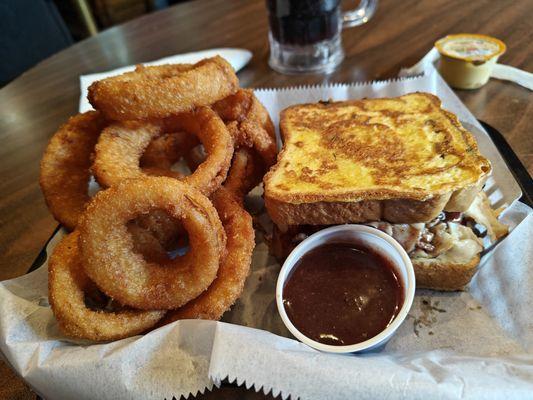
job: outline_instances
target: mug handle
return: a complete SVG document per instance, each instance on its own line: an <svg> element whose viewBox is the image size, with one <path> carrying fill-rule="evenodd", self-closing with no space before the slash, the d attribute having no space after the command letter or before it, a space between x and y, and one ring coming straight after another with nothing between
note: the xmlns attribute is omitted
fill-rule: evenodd
<svg viewBox="0 0 533 400"><path fill-rule="evenodd" d="M358 7L352 10L347 11L343 13L343 28L356 26L361 25L367 22L373 15L377 7L378 0L361 0Z"/></svg>

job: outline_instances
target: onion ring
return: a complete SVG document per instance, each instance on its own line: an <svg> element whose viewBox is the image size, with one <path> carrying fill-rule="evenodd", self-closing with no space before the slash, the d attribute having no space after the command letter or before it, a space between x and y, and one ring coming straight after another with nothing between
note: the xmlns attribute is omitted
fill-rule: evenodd
<svg viewBox="0 0 533 400"><path fill-rule="evenodd" d="M263 160L266 170L275 163L277 152L276 138L274 126L268 112L255 96L252 90L246 89L240 89L236 93L225 98L212 105L213 110L218 114L226 124L228 128L235 138L236 146L254 148Z"/></svg>
<svg viewBox="0 0 533 400"><path fill-rule="evenodd" d="M132 237L133 241L133 252L142 256L147 262L160 263L164 263L169 260L167 251L163 244L159 242L153 232L148 229L143 228L135 223L128 223L127 228L129 233Z"/></svg>
<svg viewBox="0 0 533 400"><path fill-rule="evenodd" d="M184 157L185 160L188 166L191 171L195 171L201 163L205 161L206 157L205 151L202 145L200 144L195 147L187 154Z"/></svg>
<svg viewBox="0 0 533 400"><path fill-rule="evenodd" d="M266 171L264 164L258 157L254 150L246 147L240 147L235 149L232 161L225 181L223 185L231 191L241 200L254 188L261 182ZM197 146L184 157L189 168L193 171L205 160L205 155L201 146Z"/></svg>
<svg viewBox="0 0 533 400"><path fill-rule="evenodd" d="M172 166L199 144L199 142L196 136L182 132L176 132L163 135L151 141L145 150L140 160L140 165L144 170L149 169L153 171L166 171L170 170Z"/></svg>
<svg viewBox="0 0 533 400"><path fill-rule="evenodd" d="M49 261L49 301L61 329L67 335L74 338L83 338L97 341L116 340L142 333L151 328L164 316L165 311L143 311L128 309L115 312L96 311L87 307L84 300L85 292L89 289L91 282L83 270L78 245L79 232L75 231L62 239L55 249Z"/></svg>
<svg viewBox="0 0 533 400"><path fill-rule="evenodd" d="M183 64L152 66L147 67L140 65L132 72L128 72L121 75L104 79L91 84L88 90L88 99L95 109L102 111L108 119L122 121L166 118L181 112L189 111L198 106L207 106L235 92L238 88L238 79L231 65L220 56L205 59L195 64Z"/></svg>
<svg viewBox="0 0 533 400"><path fill-rule="evenodd" d="M219 320L226 311L230 309L243 291L245 281L249 273L253 250L255 245L253 224L251 216L245 211L229 190L222 188L212 195L212 200L222 221L227 237L227 254L220 266L217 277L205 292L179 309L168 312L161 324L169 323L181 319L204 319Z"/></svg>
<svg viewBox="0 0 533 400"><path fill-rule="evenodd" d="M40 185L47 205L55 219L69 230L73 230L76 226L79 218L90 198L88 192L88 184L90 177L91 155L101 131L106 124L101 114L95 111L90 111L70 118L52 137L46 149L40 164Z"/></svg>
<svg viewBox="0 0 533 400"><path fill-rule="evenodd" d="M149 177L142 179L129 180L97 194L89 204L78 227L80 231L80 246L86 273L104 293L123 304L140 309L171 309L180 307L203 292L215 278L220 262L225 252L225 233L217 213L210 201L197 190L172 178L162 177ZM139 215L146 214L156 209L163 210L172 217L181 222L189 237L190 250L183 256L167 262L163 265L149 262L133 251L133 240L127 229L126 224Z"/></svg>
<svg viewBox="0 0 533 400"><path fill-rule="evenodd" d="M168 261L168 252L181 245L180 241L186 233L181 223L168 215L167 213L161 210L154 210L147 214L141 215L127 223L127 228L133 239L133 251L143 256L147 261L160 263Z"/></svg>
<svg viewBox="0 0 533 400"><path fill-rule="evenodd" d="M177 244L178 240L178 236L186 233L181 224L167 213L165 211L156 209L147 214L140 215L134 220L127 225L134 224L140 228L149 231L161 245L163 248L168 249Z"/></svg>
<svg viewBox="0 0 533 400"><path fill-rule="evenodd" d="M228 174L227 178L223 185L227 189L235 195L241 201L248 193L260 183L265 172L264 166L253 153L253 150L243 147L235 150L233 159Z"/></svg>
<svg viewBox="0 0 533 400"><path fill-rule="evenodd" d="M231 191L242 201L247 193L260 183L266 171L264 164L258 157L254 150L246 147L240 147L235 150L228 174L223 186L227 188ZM201 145L194 148L184 157L190 170L194 171L206 158Z"/></svg>
<svg viewBox="0 0 533 400"><path fill-rule="evenodd" d="M152 140L169 131L183 131L197 136L205 147L208 155L206 159L191 175L181 178L184 182L197 188L208 196L219 187L226 177L233 153L233 140L221 119L209 107L200 107L189 113L184 113L160 123L152 123L131 121L113 124L104 129L96 146L95 157L92 169L96 178L101 185L108 187L113 186L125 179L141 178L147 175L140 167L140 158L146 148Z"/></svg>

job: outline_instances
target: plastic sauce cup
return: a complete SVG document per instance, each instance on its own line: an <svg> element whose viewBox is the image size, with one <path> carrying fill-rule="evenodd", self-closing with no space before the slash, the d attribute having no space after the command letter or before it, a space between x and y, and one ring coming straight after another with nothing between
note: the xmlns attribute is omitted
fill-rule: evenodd
<svg viewBox="0 0 533 400"><path fill-rule="evenodd" d="M492 70L498 59L505 52L506 48L504 43L498 39L489 36L478 34L456 34L449 35L437 41L435 45L441 56L440 62L438 68L440 73L450 86L460 89L475 89L481 87L489 80Z"/></svg>
<svg viewBox="0 0 533 400"><path fill-rule="evenodd" d="M415 275L411 260L403 248L395 239L375 228L363 225L348 224L331 227L320 231L312 235L300 243L290 254L285 261L278 277L276 291L276 297L277 307L282 320L287 328L297 339L313 348L322 351L336 353L353 353L374 350L384 345L390 338L406 318L412 304L415 292ZM397 274L401 279L404 292L404 302L399 312L392 322L379 334L363 342L344 346L328 345L312 340L299 331L293 324L287 314L283 302L283 290L287 279L290 275L292 270L303 255L317 247L329 243L349 243L351 242L370 247L391 261Z"/></svg>

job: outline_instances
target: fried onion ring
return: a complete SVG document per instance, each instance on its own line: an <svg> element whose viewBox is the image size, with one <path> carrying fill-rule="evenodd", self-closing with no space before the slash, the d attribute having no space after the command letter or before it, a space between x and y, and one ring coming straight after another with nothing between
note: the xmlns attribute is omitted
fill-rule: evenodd
<svg viewBox="0 0 533 400"><path fill-rule="evenodd" d="M69 230L73 230L76 226L79 218L89 200L88 185L90 177L91 155L101 131L106 124L101 114L96 111L90 111L70 118L52 137L47 147L40 164L40 185L47 205L55 219Z"/></svg>
<svg viewBox="0 0 533 400"><path fill-rule="evenodd" d="M235 195L241 201L247 194L261 182L265 171L263 163L259 161L251 149L244 147L235 150L233 159L228 174L227 178L223 185L227 189Z"/></svg>
<svg viewBox="0 0 533 400"><path fill-rule="evenodd" d="M97 341L116 340L142 333L155 325L164 315L166 311L142 311L130 309L126 309L114 312L108 312L90 309L85 303L85 293L89 291L92 283L84 272L81 262L78 244L79 232L75 231L62 239L55 249L49 261L49 301L62 331L67 335L74 338L83 338Z"/></svg>
<svg viewBox="0 0 533 400"><path fill-rule="evenodd" d="M143 228L135 223L128 223L127 228L129 233L133 239L133 252L142 256L147 262L160 263L164 263L169 260L167 251L164 245L158 241L157 237L151 230Z"/></svg>
<svg viewBox="0 0 533 400"><path fill-rule="evenodd" d="M228 174L223 186L229 189L242 201L247 193L260 183L266 171L264 164L257 155L254 150L246 147L242 147L235 150ZM190 152L184 158L190 170L194 171L206 158L201 145L196 147Z"/></svg>
<svg viewBox="0 0 533 400"><path fill-rule="evenodd" d="M157 171L169 171L173 165L186 155L191 152L193 148L199 144L197 137L185 132L176 132L163 135L153 140L145 150L140 160L140 164L141 168Z"/></svg>
<svg viewBox="0 0 533 400"><path fill-rule="evenodd" d="M133 251L143 256L146 260L160 263L168 260L168 252L183 244L182 240L186 232L183 228L182 224L171 217L164 211L156 209L147 214L141 215L127 223L127 228L133 239Z"/></svg>
<svg viewBox="0 0 533 400"><path fill-rule="evenodd" d="M157 138L166 132L184 131L198 137L206 149L207 158L191 175L184 177L176 177L197 188L208 196L219 187L226 177L233 153L233 140L221 119L209 107L200 107L190 113L184 113L160 123L153 123L133 121L112 124L103 131L96 146L94 163L92 169L96 178L101 185L108 187L116 185L125 179L141 178L148 174L140 168L140 160L141 156L152 140Z"/></svg>
<svg viewBox="0 0 533 400"><path fill-rule="evenodd" d="M190 170L192 171L196 170L201 163L205 161L206 157L205 151L202 145L200 144L192 149L189 153L184 156L184 158Z"/></svg>
<svg viewBox="0 0 533 400"><path fill-rule="evenodd" d="M133 71L98 81L91 84L88 90L88 99L95 109L102 111L108 119L121 121L165 118L180 112L189 111L198 106L207 106L235 92L238 88L238 79L231 65L220 56L205 59L195 64L182 64L154 66L147 67L140 65Z"/></svg>
<svg viewBox="0 0 533 400"><path fill-rule="evenodd" d="M219 320L226 311L230 309L243 291L245 281L249 273L252 255L255 243L251 216L245 211L229 190L222 188L212 195L212 200L222 221L227 237L227 254L220 266L217 277L205 292L179 309L170 311L162 321L162 325L181 319L202 319Z"/></svg>
<svg viewBox="0 0 533 400"><path fill-rule="evenodd" d="M172 178L162 177L149 177L142 179L128 180L107 190L99 192L89 204L79 225L80 235L80 246L86 273L104 293L123 304L140 309L171 309L178 308L199 295L209 286L216 276L220 261L225 255L225 233L217 213L210 201L197 190ZM161 264L151 263L133 251L133 240L127 229L127 223L136 217L157 209L162 210L182 223L189 236L190 249L185 255Z"/></svg>
<svg viewBox="0 0 533 400"><path fill-rule="evenodd" d="M274 126L268 112L255 96L252 90L246 89L240 89L236 93L225 98L212 105L213 110L221 117L234 137L237 146L253 148L260 156L265 164L266 170L275 163L277 152L276 138Z"/></svg>

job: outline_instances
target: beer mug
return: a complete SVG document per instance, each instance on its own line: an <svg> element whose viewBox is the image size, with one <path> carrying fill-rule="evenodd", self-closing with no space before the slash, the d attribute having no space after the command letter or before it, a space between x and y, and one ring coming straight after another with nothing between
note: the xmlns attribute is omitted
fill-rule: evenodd
<svg viewBox="0 0 533 400"><path fill-rule="evenodd" d="M270 52L269 65L275 70L282 73L327 73L332 71L340 64L344 57L341 36L342 28L360 25L367 22L375 12L377 5L377 0L361 0L358 7L352 10L343 12L341 8L341 0L266 0L267 7L269 14L269 34Z"/></svg>

